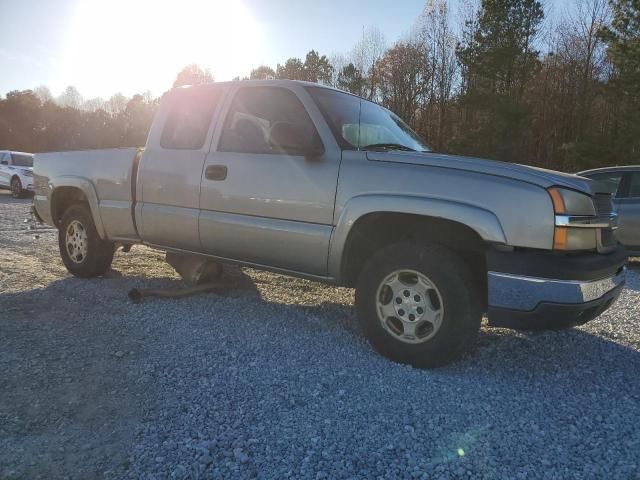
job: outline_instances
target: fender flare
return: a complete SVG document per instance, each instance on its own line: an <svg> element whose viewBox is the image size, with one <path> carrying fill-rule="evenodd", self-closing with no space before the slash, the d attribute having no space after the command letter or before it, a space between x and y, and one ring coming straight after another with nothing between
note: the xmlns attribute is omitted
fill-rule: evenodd
<svg viewBox="0 0 640 480"><path fill-rule="evenodd" d="M507 240L500 222L496 215L490 211L477 206L461 202L443 199L426 197L378 194L368 194L355 197L349 200L344 207L334 229L329 246L328 267L329 276L340 281L342 276L342 265L348 238L352 228L361 217L374 213L388 213L411 214L439 218L456 222L467 226L476 232L486 243L506 244Z"/></svg>
<svg viewBox="0 0 640 480"><path fill-rule="evenodd" d="M88 201L91 212L97 232L101 239L105 239L105 231L99 208L99 201L95 187L91 181L84 177L69 175L64 175L53 178L49 180L49 188L51 192L50 197L52 201L50 206L52 219L53 217L54 197L56 189L63 187L67 187L76 188L83 192Z"/></svg>

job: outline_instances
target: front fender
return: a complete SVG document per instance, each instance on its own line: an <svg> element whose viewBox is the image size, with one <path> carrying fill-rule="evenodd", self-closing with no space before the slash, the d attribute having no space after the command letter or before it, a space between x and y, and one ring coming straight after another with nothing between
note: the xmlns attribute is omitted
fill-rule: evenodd
<svg viewBox="0 0 640 480"><path fill-rule="evenodd" d="M50 212L53 219L53 208L56 189L63 187L67 187L76 188L83 192L87 199L97 232L102 239L106 238L105 231L99 208L99 201L95 187L91 181L84 177L67 175L55 177L49 180L49 188L51 192L50 197L51 199Z"/></svg>
<svg viewBox="0 0 640 480"><path fill-rule="evenodd" d="M411 196L371 194L354 197L347 202L342 211L332 235L329 249L328 268L329 277L340 280L344 252L347 240L351 229L358 220L365 215L375 213L391 213L412 214L440 218L460 223L471 228L485 241L489 243L506 244L506 238L501 224L496 215L486 209L460 202L440 199Z"/></svg>

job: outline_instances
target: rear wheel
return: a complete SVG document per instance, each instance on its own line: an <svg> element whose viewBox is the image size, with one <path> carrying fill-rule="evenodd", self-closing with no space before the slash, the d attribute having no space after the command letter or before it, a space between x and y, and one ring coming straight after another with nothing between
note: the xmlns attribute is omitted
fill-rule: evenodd
<svg viewBox="0 0 640 480"><path fill-rule="evenodd" d="M17 177L13 177L10 184L12 197L15 198L22 198L22 197L24 193L20 179Z"/></svg>
<svg viewBox="0 0 640 480"><path fill-rule="evenodd" d="M58 234L60 254L65 266L70 273L78 277L96 277L105 274L110 268L114 253L114 244L103 240L99 237L88 206L81 204L70 206L66 211L59 226Z"/></svg>
<svg viewBox="0 0 640 480"><path fill-rule="evenodd" d="M408 241L383 248L369 259L359 277L356 292L356 306L360 323L365 333L376 350L392 360L422 368L428 368L443 365L458 357L472 346L480 327L481 317L481 304L477 288L468 267L450 250L435 244L419 245Z"/></svg>

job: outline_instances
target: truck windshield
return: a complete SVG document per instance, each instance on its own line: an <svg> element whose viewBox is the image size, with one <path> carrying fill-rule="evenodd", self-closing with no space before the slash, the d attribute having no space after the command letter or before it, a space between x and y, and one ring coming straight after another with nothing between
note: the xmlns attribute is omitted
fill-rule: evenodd
<svg viewBox="0 0 640 480"><path fill-rule="evenodd" d="M321 87L308 87L308 91L314 99L337 139L342 149L361 150L392 150L415 151L430 151L429 147L422 140L405 122L392 112L374 103L349 94Z"/></svg>
<svg viewBox="0 0 640 480"><path fill-rule="evenodd" d="M13 166L27 167L33 167L33 156L29 155L19 154L12 153L11 155L12 161Z"/></svg>

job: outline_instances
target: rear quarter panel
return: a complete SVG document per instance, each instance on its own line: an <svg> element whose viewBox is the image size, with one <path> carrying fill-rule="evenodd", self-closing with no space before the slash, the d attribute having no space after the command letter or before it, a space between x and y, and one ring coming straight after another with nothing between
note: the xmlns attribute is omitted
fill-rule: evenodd
<svg viewBox="0 0 640 480"><path fill-rule="evenodd" d="M93 150L36 154L34 166L34 179L36 187L34 202L40 216L49 224L53 224L51 209L51 198L57 188L68 186L81 188L87 197L97 225L101 223L104 237L113 240L138 240L131 210L132 200L132 186L133 164L138 148L117 149Z"/></svg>

